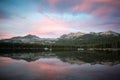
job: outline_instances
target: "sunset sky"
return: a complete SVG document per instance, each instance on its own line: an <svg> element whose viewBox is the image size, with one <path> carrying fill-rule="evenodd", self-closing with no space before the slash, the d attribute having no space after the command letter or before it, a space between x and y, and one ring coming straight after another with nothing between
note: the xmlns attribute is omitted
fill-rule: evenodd
<svg viewBox="0 0 120 80"><path fill-rule="evenodd" d="M15 36L23 36L29 34L37 35L38 36L42 38L54 38L58 37L63 34L66 34L72 32L86 32L84 33L93 32L97 32L111 30L118 32L120 32L120 0L0 0L0 39L9 38Z"/></svg>

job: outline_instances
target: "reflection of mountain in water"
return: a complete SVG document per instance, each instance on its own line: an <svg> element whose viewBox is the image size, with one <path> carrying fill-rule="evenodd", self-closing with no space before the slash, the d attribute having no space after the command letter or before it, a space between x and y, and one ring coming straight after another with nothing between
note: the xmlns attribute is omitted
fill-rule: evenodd
<svg viewBox="0 0 120 80"><path fill-rule="evenodd" d="M51 53L49 52L33 53L8 53L0 54L0 56L9 57L16 59L20 59L30 62L28 61L33 61L37 60L41 58L54 58L54 57L58 58L63 61L66 62L73 64L82 64L86 63L97 64L101 64L108 65L119 64L120 62L120 56L119 52L116 51L112 52L105 52L101 51L103 52L97 52L93 51L91 52L55 52Z"/></svg>
<svg viewBox="0 0 120 80"><path fill-rule="evenodd" d="M0 54L0 56L9 57L13 58L14 59L20 60L21 59L29 62L32 61L38 60L40 58L50 58L55 57L55 54L50 53L46 53L43 52L39 53L8 53Z"/></svg>

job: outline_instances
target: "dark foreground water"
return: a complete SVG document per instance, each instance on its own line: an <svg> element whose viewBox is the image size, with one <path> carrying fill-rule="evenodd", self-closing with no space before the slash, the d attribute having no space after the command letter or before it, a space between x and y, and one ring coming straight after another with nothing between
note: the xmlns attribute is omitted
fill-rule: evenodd
<svg viewBox="0 0 120 80"><path fill-rule="evenodd" d="M91 51L93 52L87 51L89 52L49 52L27 53L0 53L0 80L120 80L120 53L115 51L116 52L99 52Z"/></svg>

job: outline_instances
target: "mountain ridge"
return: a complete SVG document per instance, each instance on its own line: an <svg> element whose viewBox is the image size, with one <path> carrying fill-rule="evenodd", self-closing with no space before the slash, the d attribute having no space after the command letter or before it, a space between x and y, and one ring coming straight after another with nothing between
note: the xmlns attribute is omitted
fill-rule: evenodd
<svg viewBox="0 0 120 80"><path fill-rule="evenodd" d="M84 33L80 32L74 33L65 34L60 37L61 38L72 39L70 38L80 37L85 35L89 35L102 36L120 36L120 34L116 32L112 31L107 31L103 32L97 32L99 33L94 32Z"/></svg>
<svg viewBox="0 0 120 80"><path fill-rule="evenodd" d="M23 36L19 36L13 37L9 39L4 39L0 40L0 42L12 42L15 43L13 42L18 43L43 43L41 44L49 43L53 43L63 40L74 40L72 39L79 40L84 40L93 38L97 37L95 38L104 37L119 37L120 35L119 33L111 31L107 31L103 32L97 32L99 33L95 32L85 33L81 32L71 33L61 35L59 38L41 38L35 35L30 34Z"/></svg>
<svg viewBox="0 0 120 80"><path fill-rule="evenodd" d="M87 34L101 35L111 35L111 34L116 36L120 35L120 33L112 31L105 31L103 32L91 32L87 33L79 32L73 32L66 34L61 35L60 37L64 35L75 36L81 36ZM27 38L28 37L32 38L33 37L39 38L41 37L39 37L37 36L32 34L28 34L24 36L16 36L11 38L7 38L9 39L22 38L22 37ZM56 39L56 38L40 38L42 39ZM0 39L3 40L5 39ZM58 36L58 38L59 38L59 37Z"/></svg>

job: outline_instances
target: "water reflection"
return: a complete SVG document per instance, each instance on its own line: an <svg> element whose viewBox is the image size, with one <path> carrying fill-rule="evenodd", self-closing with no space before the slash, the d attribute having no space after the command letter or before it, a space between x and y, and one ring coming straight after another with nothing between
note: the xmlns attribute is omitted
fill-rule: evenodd
<svg viewBox="0 0 120 80"><path fill-rule="evenodd" d="M20 60L24 60L29 62L39 60L37 59L44 58L57 58L64 62L67 62L73 64L82 64L86 63L95 64L104 64L108 65L106 64L110 65L119 64L120 62L120 56L119 52L115 51L111 52L103 52L105 51L101 52L92 51L90 52L85 51L83 52L46 52L30 53L0 53L0 56L6 57L10 57L14 59Z"/></svg>
<svg viewBox="0 0 120 80"><path fill-rule="evenodd" d="M43 52L39 53L12 53L2 54L1 52L0 63L0 80L119 80L120 78L119 76L120 72L120 54L117 52L96 52L56 52L50 53L48 52Z"/></svg>

